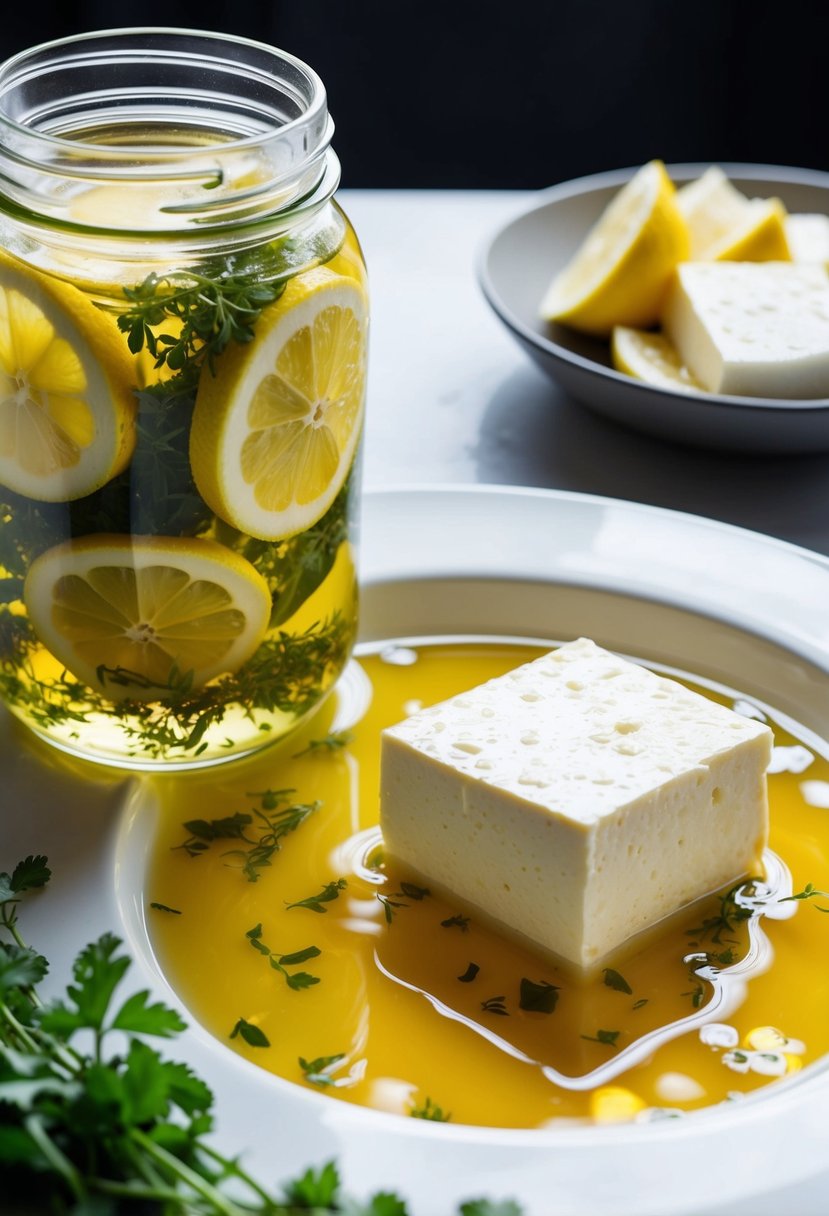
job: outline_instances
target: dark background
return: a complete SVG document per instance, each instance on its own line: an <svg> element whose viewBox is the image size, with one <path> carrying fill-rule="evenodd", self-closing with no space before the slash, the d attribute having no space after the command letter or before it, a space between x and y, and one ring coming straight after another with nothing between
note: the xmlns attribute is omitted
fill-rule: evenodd
<svg viewBox="0 0 829 1216"><path fill-rule="evenodd" d="M127 11L108 0L40 0L34 5L8 0L0 32L0 57L35 43L81 31L138 24L197 27L253 37L280 46L310 63L324 77L337 130L334 143L343 164L343 185L358 187L540 187L581 174L661 158L670 161L756 161L829 169L829 0L499 0L419 0L200 0L200 4L147 0Z"/></svg>

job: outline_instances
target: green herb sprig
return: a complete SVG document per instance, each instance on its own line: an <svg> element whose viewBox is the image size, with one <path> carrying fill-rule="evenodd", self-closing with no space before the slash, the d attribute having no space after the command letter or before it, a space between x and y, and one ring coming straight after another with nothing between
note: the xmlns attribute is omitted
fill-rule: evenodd
<svg viewBox="0 0 829 1216"><path fill-rule="evenodd" d="M0 877L0 1151L3 1210L33 1216L47 1212L62 1216L127 1216L155 1212L170 1216L298 1216L299 1211L356 1216L409 1216L405 1201L384 1191L361 1203L343 1196L335 1163L309 1169L284 1185L281 1195L269 1191L243 1167L239 1158L221 1155L207 1139L213 1124L213 1097L208 1087L186 1064L166 1059L144 1040L173 1038L185 1027L178 1013L140 991L123 998L120 989L131 964L117 937L107 933L85 947L74 962L72 981L61 998L44 1005L38 988L48 969L47 960L24 942L18 923L18 904L49 883L47 858L31 856ZM522 1216L515 1203L473 1199L461 1205L458 1216ZM252 1023L240 1017L232 1033L252 1046L267 1046L267 1037ZM310 1061L308 1072L333 1066L336 1056Z"/></svg>
<svg viewBox="0 0 829 1216"><path fill-rule="evenodd" d="M783 897L777 902L782 902L812 900L816 898L825 898L829 899L829 892L818 889L811 883L807 883L803 890L797 893L787 897ZM823 913L829 913L829 908L812 903L812 907L817 911Z"/></svg>
<svg viewBox="0 0 829 1216"><path fill-rule="evenodd" d="M346 878L339 878L323 885L322 890L316 894L285 905L288 910L299 908L304 908L319 914L326 914L328 909L325 905L339 898L340 892L347 888L348 884Z"/></svg>
<svg viewBox="0 0 829 1216"><path fill-rule="evenodd" d="M427 1095L423 1104L419 1106L415 1105L409 1112L411 1117L434 1122L447 1122L451 1121L451 1112L446 1112Z"/></svg>
<svg viewBox="0 0 829 1216"><path fill-rule="evenodd" d="M306 972L289 972L286 968L298 965L321 955L321 950L313 945L295 952L283 953L273 950L262 941L263 928L261 922L246 932L245 936L253 948L262 955L268 958L271 967L281 975L290 989L297 991L306 989L320 983L320 977Z"/></svg>

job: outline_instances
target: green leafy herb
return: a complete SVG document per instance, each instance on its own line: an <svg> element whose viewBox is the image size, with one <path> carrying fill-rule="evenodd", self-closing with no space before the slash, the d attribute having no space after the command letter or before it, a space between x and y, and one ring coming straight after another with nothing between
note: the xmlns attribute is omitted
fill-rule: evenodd
<svg viewBox="0 0 829 1216"><path fill-rule="evenodd" d="M556 1009L560 988L544 980L536 983L526 978L522 978L520 984L520 993L519 1006L522 1010L550 1014Z"/></svg>
<svg viewBox="0 0 829 1216"><path fill-rule="evenodd" d="M329 1086L336 1083L329 1073L333 1068L346 1058L344 1053L339 1053L334 1055L317 1057L309 1061L300 1056L298 1061L304 1075L304 1079L310 1083L322 1087Z"/></svg>
<svg viewBox="0 0 829 1216"><path fill-rule="evenodd" d="M601 1044L615 1047L621 1032L618 1030L611 1030L599 1029L595 1036L581 1035L580 1037L585 1040L596 1042Z"/></svg>
<svg viewBox="0 0 829 1216"><path fill-rule="evenodd" d="M151 909L175 915L182 915L181 910L169 906L162 903L153 901L149 905Z"/></svg>
<svg viewBox="0 0 829 1216"><path fill-rule="evenodd" d="M717 952L707 952L706 957L708 965L714 967L718 968L731 966L736 960L736 955L732 946Z"/></svg>
<svg viewBox="0 0 829 1216"><path fill-rule="evenodd" d="M632 1005L632 1009L637 1010L645 1006L648 1002L648 998L640 998Z"/></svg>
<svg viewBox="0 0 829 1216"><path fill-rule="evenodd" d="M397 910L408 906L406 903L392 900L392 899L377 892L376 897L379 902L383 906L385 918L387 925L391 925Z"/></svg>
<svg viewBox="0 0 829 1216"><path fill-rule="evenodd" d="M260 1048L266 1048L270 1046L270 1041L262 1030L256 1025L247 1021L243 1018L239 1018L230 1034L230 1040L240 1036L249 1046Z"/></svg>
<svg viewBox="0 0 829 1216"><path fill-rule="evenodd" d="M733 945L739 944L736 938L723 938L723 935L733 933L739 924L752 918L757 912L755 885L762 880L751 877L736 884L719 898L719 909L715 914L704 919L701 925L686 931L686 936L695 939L692 945L708 939L715 944L722 944L724 940Z"/></svg>
<svg viewBox="0 0 829 1216"><path fill-rule="evenodd" d="M314 912L323 914L329 911L325 905L337 899L341 891L347 888L347 881L344 877L324 884L322 890L318 894L287 904L287 909L305 908Z"/></svg>
<svg viewBox="0 0 829 1216"><path fill-rule="evenodd" d="M431 1098L427 1096L422 1106L414 1106L410 1112L411 1117L434 1122L449 1122L451 1119L451 1112L444 1112L440 1106L432 1102Z"/></svg>
<svg viewBox="0 0 829 1216"><path fill-rule="evenodd" d="M486 1199L479 1199L463 1203L460 1208L460 1216L522 1216L521 1208L514 1202L510 1200L502 1201L493 1201Z"/></svg>
<svg viewBox="0 0 829 1216"><path fill-rule="evenodd" d="M416 901L421 901L432 893L430 889L418 886L410 882L401 882L401 894L408 899Z"/></svg>
<svg viewBox="0 0 829 1216"><path fill-rule="evenodd" d="M312 739L305 748L294 754L293 758L297 758L320 751L335 752L344 748L352 741L353 732L347 730L330 733L321 739Z"/></svg>
<svg viewBox="0 0 829 1216"><path fill-rule="evenodd" d="M442 927L448 928L457 927L463 932L467 932L469 927L470 917L458 914L448 918L440 922Z"/></svg>
<svg viewBox="0 0 829 1216"><path fill-rule="evenodd" d="M197 819L186 821L182 824L189 834L183 843L173 848L183 850L188 856L195 857L208 850L212 842L222 839L246 839L245 832L254 820L250 814L237 812L232 815L209 820Z"/></svg>
<svg viewBox="0 0 829 1216"><path fill-rule="evenodd" d="M491 1013L502 1016L509 1016L505 1003L505 995L498 995L487 999L481 1002L481 1008L484 1012Z"/></svg>
<svg viewBox="0 0 829 1216"><path fill-rule="evenodd" d="M692 986L689 990L681 993L681 996L690 998L694 1009L699 1009L702 1005L704 998L704 986L702 982L696 978L694 972L691 972L689 976Z"/></svg>
<svg viewBox="0 0 829 1216"><path fill-rule="evenodd" d="M480 966L471 961L463 975L457 977L460 982L465 983L469 983L474 981L480 970Z"/></svg>
<svg viewBox="0 0 829 1216"><path fill-rule="evenodd" d="M629 984L619 972L610 968L605 968L603 971L605 985L617 991L632 995L632 989Z"/></svg>
<svg viewBox="0 0 829 1216"><path fill-rule="evenodd" d="M815 888L812 883L807 883L802 891L787 897L782 898L777 902L783 902L809 900L816 898L825 898L829 899L829 893L825 891ZM829 913L829 908L814 904L812 905L818 912L825 913Z"/></svg>
<svg viewBox="0 0 829 1216"><path fill-rule="evenodd" d="M152 272L136 287L123 289L130 307L118 317L118 328L127 335L129 350L136 355L146 348L154 359L156 369L166 368L175 373L182 388L191 387L197 382L203 366L214 372L216 359L232 341L244 345L253 340L255 323L266 306L276 300L284 290L287 280L273 276L284 268L274 258L272 249L267 247L209 262L200 273L190 271L160 276ZM174 323L172 335L163 328L171 319Z"/></svg>
<svg viewBox="0 0 829 1216"><path fill-rule="evenodd" d="M270 966L282 976L289 988L297 991L306 989L320 983L320 978L306 972L290 972L285 968L298 965L320 955L320 949L313 945L298 951L285 954L273 950L262 941L262 926L260 922L245 934L251 946L259 953L269 958Z"/></svg>

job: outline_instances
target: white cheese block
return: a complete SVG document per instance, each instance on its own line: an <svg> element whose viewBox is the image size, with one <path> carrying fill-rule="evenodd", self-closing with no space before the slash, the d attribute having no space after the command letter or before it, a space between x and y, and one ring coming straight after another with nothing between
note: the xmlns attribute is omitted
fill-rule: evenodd
<svg viewBox="0 0 829 1216"><path fill-rule="evenodd" d="M434 707L422 710L382 733L381 823L387 855L459 901L545 953L585 969L594 968L632 937L700 897L756 870L767 835L766 771L773 741L769 728L580 638L533 662Z"/></svg>
<svg viewBox="0 0 829 1216"><path fill-rule="evenodd" d="M786 263L721 262L680 264L666 301L662 324L683 362L709 391L732 395L799 399L829 397L829 276L823 266Z"/></svg>
<svg viewBox="0 0 829 1216"><path fill-rule="evenodd" d="M829 267L829 216L823 214L798 213L788 215L784 222L787 241L789 245L793 261L801 263L818 263Z"/></svg>

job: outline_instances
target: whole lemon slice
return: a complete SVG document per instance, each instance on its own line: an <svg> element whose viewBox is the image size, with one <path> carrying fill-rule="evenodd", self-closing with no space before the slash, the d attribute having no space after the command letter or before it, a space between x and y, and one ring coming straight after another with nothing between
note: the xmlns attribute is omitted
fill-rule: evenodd
<svg viewBox="0 0 829 1216"><path fill-rule="evenodd" d="M265 309L256 324L254 341L247 345L233 344L217 361L215 376L206 369L201 378L192 424L190 454L195 485L211 509L229 524L260 539L280 539L308 528L326 512L347 477L361 429L366 371L367 300L361 285L322 266L290 281L280 299Z"/></svg>
<svg viewBox="0 0 829 1216"><path fill-rule="evenodd" d="M682 361L672 343L662 334L618 325L612 332L611 352L614 368L657 387L672 391L707 392Z"/></svg>
<svg viewBox="0 0 829 1216"><path fill-rule="evenodd" d="M74 539L47 550L32 563L24 587L24 599L35 631L54 656L79 679L113 699L155 699L173 684L196 688L223 672L233 672L255 652L267 629L272 600L265 580L247 560L213 541L199 538L139 537L100 534Z"/></svg>
<svg viewBox="0 0 829 1216"><path fill-rule="evenodd" d="M676 202L676 192L662 162L654 160L641 168L611 201L569 263L555 276L540 305L541 318L601 336L609 335L614 325L647 326L655 323L673 270L688 255L689 241L686 225Z"/></svg>
<svg viewBox="0 0 829 1216"><path fill-rule="evenodd" d="M75 500L95 490L121 471L129 460L135 441L135 402L131 386L135 377L132 361L112 319L103 313L77 288L44 275L0 253L0 483L25 496L51 502Z"/></svg>

